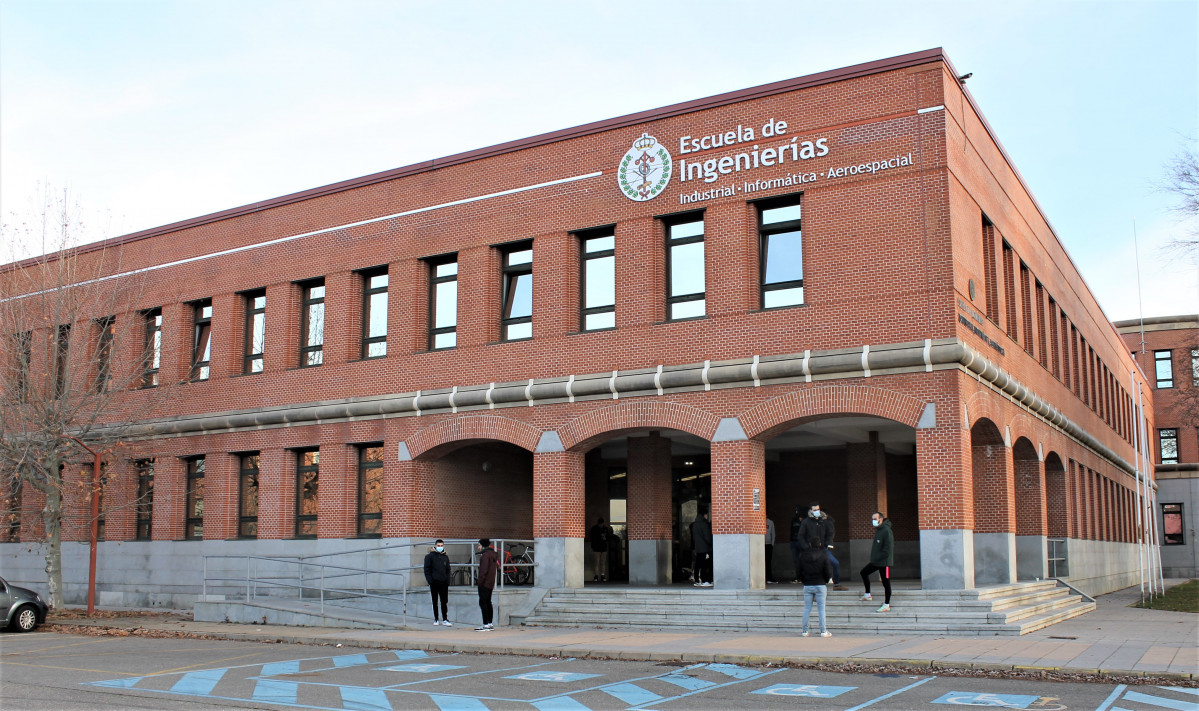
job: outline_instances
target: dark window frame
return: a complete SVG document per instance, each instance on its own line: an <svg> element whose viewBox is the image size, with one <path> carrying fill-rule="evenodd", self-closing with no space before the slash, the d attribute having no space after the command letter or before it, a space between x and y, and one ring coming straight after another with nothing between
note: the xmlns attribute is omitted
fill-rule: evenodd
<svg viewBox="0 0 1199 711"><path fill-rule="evenodd" d="M379 267L358 271L362 281L363 298L362 309L362 322L360 359L365 360L384 358L387 356L387 346L389 310L387 300L384 300L384 333L380 336L370 336L371 300L372 296L379 294L387 295L389 288L388 267L384 265ZM381 276L387 279L381 287L371 287L371 280ZM371 345L382 344L383 353L370 355Z"/></svg>
<svg viewBox="0 0 1199 711"><path fill-rule="evenodd" d="M775 306L766 306L767 292L795 289L804 289L804 279L766 283L766 275L769 264L769 237L778 234L798 232L800 236L800 245L801 261L805 252L803 245L802 214L802 193L756 201L753 203L756 209L759 240L759 309L764 310L771 310L801 306L807 303L806 293L801 291L801 300L797 303L783 304ZM771 223L767 225L763 223L764 211L794 206L799 206L801 214L799 219Z"/></svg>
<svg viewBox="0 0 1199 711"><path fill-rule="evenodd" d="M301 311L299 363L299 368L316 367L323 366L324 332L326 317L326 295L324 278L298 283L301 290ZM321 306L320 342L314 345L309 342L309 331L312 308L317 305ZM321 289L320 296L313 296L313 289Z"/></svg>
<svg viewBox="0 0 1199 711"><path fill-rule="evenodd" d="M248 452L239 455L238 468L238 529L237 538L242 539L258 539L258 534L258 510L260 490L260 452ZM247 486L251 482L254 490L255 511L254 515L246 515L245 505ZM252 466L247 465L252 462Z"/></svg>
<svg viewBox="0 0 1199 711"><path fill-rule="evenodd" d="M501 301L500 340L506 342L529 340L533 338L532 327L533 304L532 300L533 256L533 240L527 240L497 247L501 253L502 262L501 277L502 284ZM516 291L514 287L522 276L527 276L530 280L530 312L528 316L510 316L513 307ZM528 324L530 335L512 338L508 335L510 327ZM529 251L531 256L528 262L517 264L508 264L512 254Z"/></svg>
<svg viewBox="0 0 1199 711"><path fill-rule="evenodd" d="M186 458L186 478L184 524L184 540L201 540L203 536L203 512L205 495L203 490L206 466L206 456L199 456ZM200 497L196 498L196 482L199 483ZM197 500L199 515L192 515L197 509Z"/></svg>
<svg viewBox="0 0 1199 711"><path fill-rule="evenodd" d="M71 324L63 324L56 327L54 346L55 355L54 364L54 388L53 393L55 400L65 394L68 381L68 372L70 365L70 345L72 328Z"/></svg>
<svg viewBox="0 0 1199 711"><path fill-rule="evenodd" d="M94 391L98 393L106 392L112 380L112 370L114 358L115 329L116 325L115 316L108 316L93 320L97 329L96 360L96 375L94 383Z"/></svg>
<svg viewBox="0 0 1199 711"><path fill-rule="evenodd" d="M1178 437L1178 428L1158 428L1158 446L1159 463L1164 464L1176 464L1179 462ZM1173 441L1174 455L1170 458L1166 458L1166 441Z"/></svg>
<svg viewBox="0 0 1199 711"><path fill-rule="evenodd" d="M1153 350L1154 372L1154 377L1157 389L1169 389L1174 387L1174 379L1172 355L1173 350ZM1159 374L1159 365L1163 363L1169 368L1168 378L1162 378Z"/></svg>
<svg viewBox="0 0 1199 711"><path fill-rule="evenodd" d="M1191 355L1192 375L1192 385L1198 387L1199 387L1199 348L1191 348L1190 351Z"/></svg>
<svg viewBox="0 0 1199 711"><path fill-rule="evenodd" d="M706 216L704 211L696 211L660 218L665 234L665 287L666 305L665 322L677 322L707 318L706 299L706 267L707 259L706 244L704 244L704 291L680 295L671 295L673 265L672 248L695 243L706 243ZM674 318L672 314L673 307L677 304L688 303L696 301L704 301L704 314ZM703 226L699 235L694 235L672 239L671 232L675 226L700 222Z"/></svg>
<svg viewBox="0 0 1199 711"><path fill-rule="evenodd" d="M1162 517L1162 545L1186 545L1186 530L1183 503L1161 503ZM1166 516L1177 516L1179 523L1179 532L1176 538L1171 535L1166 533ZM1167 510L1172 507L1176 507L1176 511Z"/></svg>
<svg viewBox="0 0 1199 711"><path fill-rule="evenodd" d="M296 462L296 485L294 538L299 539L312 539L317 537L318 529L318 514L301 514L305 497L306 476L312 474L311 480L313 491L313 496L319 508L319 466L320 452L318 447L295 450ZM315 454L314 464L304 465L304 459L306 454ZM307 532L307 524L311 524L311 532Z"/></svg>
<svg viewBox="0 0 1199 711"><path fill-rule="evenodd" d="M437 289L439 284L454 282L458 282L459 271L458 264L458 254L454 253L425 259L428 269L429 280L428 303L428 347L429 351L440 350L449 350L457 347L458 303L457 288L455 292L453 325L437 327ZM452 335L454 344L441 346L437 345L438 336ZM438 275L438 268L451 264L455 265L452 274Z"/></svg>
<svg viewBox="0 0 1199 711"><path fill-rule="evenodd" d="M32 331L22 331L14 335L14 349L17 354L16 393L18 402L26 402L29 391L32 359Z"/></svg>
<svg viewBox="0 0 1199 711"><path fill-rule="evenodd" d="M243 292L242 296L245 313L242 374L256 374L265 371L265 327L266 293L265 288L251 291ZM262 350L254 351L254 338L257 322L261 317L262 343ZM258 305L258 299L262 299L261 306Z"/></svg>
<svg viewBox="0 0 1199 711"><path fill-rule="evenodd" d="M146 459L134 460L134 467L137 473L137 491L135 503L135 540L152 540L153 532L152 524L153 518L154 472L155 459Z"/></svg>
<svg viewBox="0 0 1199 711"><path fill-rule="evenodd" d="M382 487L383 468L383 442L358 445L357 509L357 536L363 538L382 538L382 500L378 511L365 511L367 484L371 477L378 477L380 487ZM378 461L367 459L367 452L372 449L380 449ZM372 527L376 530L366 530Z"/></svg>
<svg viewBox="0 0 1199 711"><path fill-rule="evenodd" d="M23 483L21 477L8 477L6 489L4 493L5 499L4 515L5 519L0 525L0 542L20 542L20 536L23 493Z"/></svg>
<svg viewBox="0 0 1199 711"><path fill-rule="evenodd" d="M611 226L591 229L574 233L578 242L579 262L579 332L593 332L615 329L615 292L612 304L587 307L587 268L590 261L608 258L612 259L613 278L615 279L615 228ZM604 315L609 313L613 314L613 325L591 328L587 326L588 316ZM613 247L609 249L587 252L587 243L592 240L612 238Z"/></svg>
<svg viewBox="0 0 1199 711"><path fill-rule="evenodd" d="M193 310L193 342L189 380L193 382L209 381L211 374L212 318L213 309L211 299L202 299L190 303Z"/></svg>
<svg viewBox="0 0 1199 711"><path fill-rule="evenodd" d="M157 387L160 383L160 374L162 350L162 331L163 319L161 307L142 311L142 316L144 320L144 349L142 383L141 388L150 388Z"/></svg>

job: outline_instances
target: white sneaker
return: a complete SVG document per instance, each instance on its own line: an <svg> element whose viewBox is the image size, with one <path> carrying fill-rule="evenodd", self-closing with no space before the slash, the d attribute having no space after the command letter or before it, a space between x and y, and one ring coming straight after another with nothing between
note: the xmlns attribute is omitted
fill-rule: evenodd
<svg viewBox="0 0 1199 711"><path fill-rule="evenodd" d="M872 595L869 593L865 593L860 597L860 601L872 601Z"/></svg>
<svg viewBox="0 0 1199 711"><path fill-rule="evenodd" d="M441 621L440 620L436 620L433 622L433 626L439 626L441 625Z"/></svg>
<svg viewBox="0 0 1199 711"><path fill-rule="evenodd" d="M451 622L447 620L443 620L441 624L444 626L448 627L452 627L453 626Z"/></svg>
<svg viewBox="0 0 1199 711"><path fill-rule="evenodd" d="M488 631L488 628L485 626L482 626L475 628L475 631Z"/></svg>
<svg viewBox="0 0 1199 711"><path fill-rule="evenodd" d="M884 604L881 606L875 611L880 613L884 612L888 612L891 611L890 605L888 604Z"/></svg>
<svg viewBox="0 0 1199 711"><path fill-rule="evenodd" d="M492 623L488 623L483 626L487 629L490 630L494 629L494 624Z"/></svg>
<svg viewBox="0 0 1199 711"><path fill-rule="evenodd" d="M807 637L809 636L809 632L807 631L803 631L801 634L802 637Z"/></svg>
<svg viewBox="0 0 1199 711"><path fill-rule="evenodd" d="M697 582L692 584L695 587L702 587L703 585L703 583Z"/></svg>
<svg viewBox="0 0 1199 711"><path fill-rule="evenodd" d="M703 587L713 587L713 583L711 582L705 582L700 584Z"/></svg>
<svg viewBox="0 0 1199 711"><path fill-rule="evenodd" d="M823 638L831 637L833 633L826 631L819 635Z"/></svg>

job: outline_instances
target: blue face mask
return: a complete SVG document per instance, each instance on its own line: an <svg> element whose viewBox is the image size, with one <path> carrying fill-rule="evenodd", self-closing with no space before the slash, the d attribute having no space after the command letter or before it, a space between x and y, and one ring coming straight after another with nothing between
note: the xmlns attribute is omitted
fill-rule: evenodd
<svg viewBox="0 0 1199 711"><path fill-rule="evenodd" d="M881 521L880 521L876 519L872 519L872 526L877 527L880 525Z"/></svg>
<svg viewBox="0 0 1199 711"><path fill-rule="evenodd" d="M434 548L438 552L444 552L444 546L439 545Z"/></svg>

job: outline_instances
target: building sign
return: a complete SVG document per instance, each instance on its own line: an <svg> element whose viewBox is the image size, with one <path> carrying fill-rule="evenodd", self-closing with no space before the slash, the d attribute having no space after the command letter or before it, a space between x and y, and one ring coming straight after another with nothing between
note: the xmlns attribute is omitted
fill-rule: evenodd
<svg viewBox="0 0 1199 711"><path fill-rule="evenodd" d="M647 133L643 133L621 160L617 173L618 183L623 194L630 199L640 202L650 200L662 192L669 182L674 168L670 153L653 137Z"/></svg>

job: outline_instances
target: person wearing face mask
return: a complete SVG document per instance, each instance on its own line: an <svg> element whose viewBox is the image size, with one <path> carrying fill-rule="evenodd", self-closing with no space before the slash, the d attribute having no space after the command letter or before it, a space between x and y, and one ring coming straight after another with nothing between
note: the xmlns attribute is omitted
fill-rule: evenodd
<svg viewBox="0 0 1199 711"><path fill-rule="evenodd" d="M833 589L840 591L849 589L841 585L839 562L833 553L833 543L835 535L835 524L834 519L822 510L819 501L813 501L809 506L806 517L802 521L798 532L801 552L809 547L809 541L815 538L820 541L821 547L825 549L832 568Z"/></svg>
<svg viewBox="0 0 1199 711"><path fill-rule="evenodd" d="M872 523L875 533L872 545L869 564L862 568L860 573L864 586L864 593L861 598L862 601L872 601L869 576L875 572L879 573L883 585L885 597L883 605L876 612L889 612L892 591L890 573L893 562L893 552L894 544L890 520L886 518L879 512L875 512L872 516Z"/></svg>
<svg viewBox="0 0 1199 711"><path fill-rule="evenodd" d="M432 602L434 621L434 626L453 626L448 619L448 590L450 581L451 565L442 539L438 539L433 547L424 559L424 576L429 586ZM440 600L440 617L438 605Z"/></svg>

